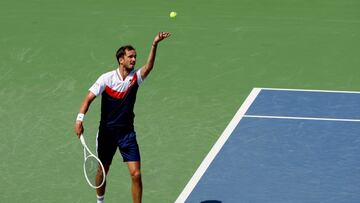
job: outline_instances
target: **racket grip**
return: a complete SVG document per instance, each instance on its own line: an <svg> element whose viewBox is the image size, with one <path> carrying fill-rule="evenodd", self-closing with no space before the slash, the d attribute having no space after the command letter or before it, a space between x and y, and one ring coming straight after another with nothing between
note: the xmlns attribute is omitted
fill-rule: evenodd
<svg viewBox="0 0 360 203"><path fill-rule="evenodd" d="M85 141L83 135L81 133L80 138L80 140L83 146L84 144L85 146Z"/></svg>

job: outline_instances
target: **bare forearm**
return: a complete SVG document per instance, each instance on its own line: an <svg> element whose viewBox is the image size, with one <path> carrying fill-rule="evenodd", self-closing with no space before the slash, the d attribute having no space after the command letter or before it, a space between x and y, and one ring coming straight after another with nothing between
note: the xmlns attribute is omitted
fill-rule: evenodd
<svg viewBox="0 0 360 203"><path fill-rule="evenodd" d="M91 103L95 98L96 97L93 93L89 92L87 96L84 99L80 107L79 113L75 123L75 132L78 137L82 134L84 130L83 125L83 121L84 115L80 115L82 114L86 114L86 113L88 110Z"/></svg>
<svg viewBox="0 0 360 203"><path fill-rule="evenodd" d="M86 114L89 108L91 102L89 100L85 99L84 100L81 105L80 108L79 113L81 113Z"/></svg>
<svg viewBox="0 0 360 203"><path fill-rule="evenodd" d="M86 113L88 110L90 106L90 105L95 98L96 97L93 93L89 92L84 99L80 107L79 113L81 113L86 114Z"/></svg>
<svg viewBox="0 0 360 203"><path fill-rule="evenodd" d="M153 68L155 60L157 48L158 43L164 39L170 36L171 34L167 32L159 32L156 36L152 44L150 52L148 58L147 62L142 68L141 72L141 76L144 78L150 73Z"/></svg>
<svg viewBox="0 0 360 203"><path fill-rule="evenodd" d="M147 61L148 62L144 65L143 69L144 67L144 76L147 76L153 68L155 61L157 49L157 44L153 44L151 47L151 48Z"/></svg>

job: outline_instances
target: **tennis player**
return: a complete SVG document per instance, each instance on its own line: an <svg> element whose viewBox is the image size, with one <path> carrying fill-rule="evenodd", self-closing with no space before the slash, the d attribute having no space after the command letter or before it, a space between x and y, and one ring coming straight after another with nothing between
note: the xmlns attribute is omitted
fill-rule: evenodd
<svg viewBox="0 0 360 203"><path fill-rule="evenodd" d="M119 148L121 154L124 162L126 162L131 176L132 184L132 194L133 202L140 203L142 199L142 184L140 166L140 154L135 132L134 127L134 107L137 91L139 87L146 78L153 68L158 44L162 40L168 38L171 34L168 32L159 32L154 39L148 58L147 63L139 69L135 69L136 59L136 50L130 45L124 46L118 49L116 56L119 65L117 69L101 75L89 90L82 103L75 124L75 132L78 137L84 132L83 122L84 116L88 110L90 105L95 98L102 95L101 106L101 118L97 138L97 150L98 156L104 166L107 175L115 152ZM96 190L98 203L103 203L105 191L106 183ZM101 181L103 177L101 173L97 173L96 181Z"/></svg>

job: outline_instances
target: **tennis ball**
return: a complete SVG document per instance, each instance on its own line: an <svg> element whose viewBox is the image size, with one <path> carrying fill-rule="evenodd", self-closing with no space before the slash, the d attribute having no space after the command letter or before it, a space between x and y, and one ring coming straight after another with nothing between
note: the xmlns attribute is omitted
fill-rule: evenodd
<svg viewBox="0 0 360 203"><path fill-rule="evenodd" d="M172 11L171 13L170 11L170 18L175 18L177 16L177 12Z"/></svg>

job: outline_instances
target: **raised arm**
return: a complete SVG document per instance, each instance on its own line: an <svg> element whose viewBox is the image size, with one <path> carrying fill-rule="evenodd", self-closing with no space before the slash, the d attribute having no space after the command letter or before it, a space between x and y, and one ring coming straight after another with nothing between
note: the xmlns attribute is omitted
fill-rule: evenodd
<svg viewBox="0 0 360 203"><path fill-rule="evenodd" d="M78 116L75 123L75 132L78 137L82 134L84 130L83 125L83 120L82 122L83 117L89 109L90 105L92 102L96 97L93 93L89 91L87 95L85 97L81 105Z"/></svg>
<svg viewBox="0 0 360 203"><path fill-rule="evenodd" d="M142 78L146 78L149 73L150 73L154 65L156 54L157 47L158 43L164 39L169 37L172 34L168 32L159 32L154 39L148 58L147 62L141 69L141 76Z"/></svg>

